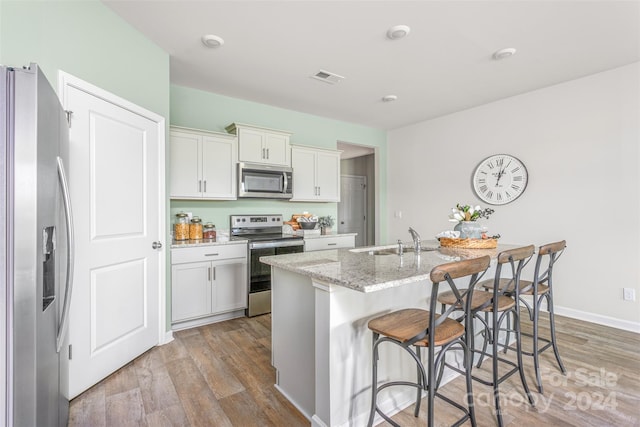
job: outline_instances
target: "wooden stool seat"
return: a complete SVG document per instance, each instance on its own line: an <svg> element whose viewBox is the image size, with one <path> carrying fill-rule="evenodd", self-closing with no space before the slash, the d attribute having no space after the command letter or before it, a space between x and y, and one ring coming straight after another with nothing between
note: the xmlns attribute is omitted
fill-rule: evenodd
<svg viewBox="0 0 640 427"><path fill-rule="evenodd" d="M533 282L526 280L520 280L520 295L533 295ZM503 290L506 285L506 291L513 294L515 287L513 281L509 279L500 279L499 288ZM487 281L480 282L479 286L484 288L488 290L492 290L495 286L493 280L485 280ZM537 295L541 295L545 294L549 292L549 286L542 284L538 285ZM512 282L507 287L507 284L510 280Z"/></svg>
<svg viewBox="0 0 640 427"><path fill-rule="evenodd" d="M490 264L490 256L485 256L443 264L435 267L430 271L431 293L428 310L417 308L402 309L384 314L368 321L368 327L372 332L373 343L372 352L372 380L371 407L367 426L372 427L376 413L393 427L401 427L381 410L377 403L378 392L391 386L412 387L416 389L414 416L418 418L424 391L427 395L427 427L436 426L434 407L436 397L461 411L463 415L453 425L461 425L469 419L472 427L476 427L473 397L471 372L473 360L472 349L472 329L465 327L465 319L472 315L471 310L458 311L453 308L440 314L436 314L437 296L445 285L459 297L453 304L460 304L463 296L468 295L472 298L473 292L480 279ZM379 345L400 346L415 362L417 378L415 382L404 379L378 381L378 362L380 358ZM466 406L442 394L437 391L440 381L436 381L436 374L445 363L445 356L448 351L457 351L463 354L463 368L466 385L466 393L460 397L466 400ZM458 290L456 279L467 282L466 289ZM423 349L427 354L426 361L420 356ZM382 357L388 357L391 353L384 352ZM448 315L456 315L455 319Z"/></svg>
<svg viewBox="0 0 640 427"><path fill-rule="evenodd" d="M403 309L373 319L368 323L368 327L374 332L394 339L402 343L405 343L427 329L429 324L430 312L426 310L418 309ZM453 319L446 318L441 324L436 327L434 341L434 346L442 346L464 335L465 329L460 323ZM412 344L414 345L424 347L428 346L429 339L428 335L423 339ZM437 313L436 318L441 317Z"/></svg>
<svg viewBox="0 0 640 427"><path fill-rule="evenodd" d="M472 297L471 302L471 307L472 311L493 312L493 304L491 303L493 295L492 292L475 292ZM514 306L516 301L511 297L502 295L498 297L498 311L504 311ZM441 304L450 305L456 304L456 296L451 290L438 295L438 300ZM459 302L455 308L462 309L462 307ZM462 300L466 302L466 296Z"/></svg>

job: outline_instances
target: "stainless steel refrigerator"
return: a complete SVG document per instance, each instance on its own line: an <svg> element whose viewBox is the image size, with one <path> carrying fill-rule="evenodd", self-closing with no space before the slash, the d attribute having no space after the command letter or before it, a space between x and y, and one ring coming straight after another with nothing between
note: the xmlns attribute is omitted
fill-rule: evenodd
<svg viewBox="0 0 640 427"><path fill-rule="evenodd" d="M68 391L68 339L66 335L73 263L73 239L70 207L63 162L68 146L68 131L66 116L52 87L36 64L23 68L0 67L0 150L2 154L0 160L0 351L0 414L0 422L8 426L66 426L69 412Z"/></svg>

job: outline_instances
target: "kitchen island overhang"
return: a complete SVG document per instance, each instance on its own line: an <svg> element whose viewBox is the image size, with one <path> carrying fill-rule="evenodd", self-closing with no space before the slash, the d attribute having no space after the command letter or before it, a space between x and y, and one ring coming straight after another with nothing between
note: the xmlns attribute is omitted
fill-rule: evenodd
<svg viewBox="0 0 640 427"><path fill-rule="evenodd" d="M396 245L371 248L344 249L266 257L259 259L272 267L272 362L276 370L276 387L316 426L366 425L371 401L371 355L372 337L367 325L369 320L382 314L401 308L428 308L431 287L429 273L435 266L454 261L488 255L492 257L492 266L485 277L491 277L497 255L501 251L518 247L514 245L499 245L496 249L468 250L437 247L437 241L422 243L428 249L417 255L412 252L400 256L391 252ZM390 378L414 380L416 367L404 352L394 346L381 346L378 376L381 382ZM384 391L379 396L379 406L387 415L397 412L415 402L415 389ZM452 353L447 355L447 360L454 363L462 360L460 355ZM451 371L443 379L443 384L456 376Z"/></svg>

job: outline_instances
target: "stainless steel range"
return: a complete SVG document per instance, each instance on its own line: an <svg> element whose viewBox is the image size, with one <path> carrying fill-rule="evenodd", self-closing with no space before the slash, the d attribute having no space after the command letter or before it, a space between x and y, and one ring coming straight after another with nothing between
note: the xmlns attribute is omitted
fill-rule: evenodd
<svg viewBox="0 0 640 427"><path fill-rule="evenodd" d="M231 215L230 220L230 240L245 239L249 241L248 286L248 308L245 314L250 317L271 312L271 267L261 263L258 259L263 256L303 252L303 238L297 236L282 234L283 222L283 215Z"/></svg>

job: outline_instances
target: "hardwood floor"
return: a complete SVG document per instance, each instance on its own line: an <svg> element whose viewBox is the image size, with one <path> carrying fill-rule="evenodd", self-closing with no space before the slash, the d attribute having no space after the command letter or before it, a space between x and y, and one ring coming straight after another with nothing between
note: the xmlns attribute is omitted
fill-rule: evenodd
<svg viewBox="0 0 640 427"><path fill-rule="evenodd" d="M270 314L253 318L241 318L174 333L175 340L169 344L152 349L73 400L71 404L69 426L151 426L307 426L311 425L274 387L275 371L270 364ZM544 395L536 394L532 358L525 357L527 380L536 401L536 408L530 407L522 391L518 376L514 375L501 385L504 420L507 426L640 426L640 334L633 333L557 316L557 331L561 355L567 371L566 377L561 374L550 349L541 355ZM478 427L496 425L491 388L473 382ZM415 419L411 406L392 418L403 426L426 426L426 413ZM436 405L436 419L439 426L450 425L459 414L438 399ZM441 390L453 399L462 401L464 382L461 377L443 386ZM490 364L485 362L479 372L488 369Z"/></svg>

